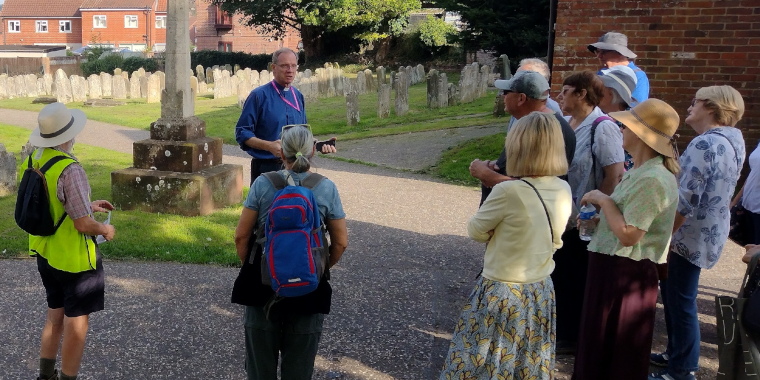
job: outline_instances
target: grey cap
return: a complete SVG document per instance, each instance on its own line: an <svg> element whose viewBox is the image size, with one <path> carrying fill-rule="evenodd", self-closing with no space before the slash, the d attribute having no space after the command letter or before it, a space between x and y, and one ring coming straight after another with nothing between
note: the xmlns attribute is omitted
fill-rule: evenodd
<svg viewBox="0 0 760 380"><path fill-rule="evenodd" d="M509 80L497 80L493 83L495 87L504 90L525 94L530 98L542 100L548 98L550 87L545 77L539 73L534 71L519 71Z"/></svg>
<svg viewBox="0 0 760 380"><path fill-rule="evenodd" d="M635 58L638 56L627 47L628 41L627 37L625 34L614 32L607 32L599 38L598 42L588 45L589 51L594 52L598 49L615 51L628 58Z"/></svg>
<svg viewBox="0 0 760 380"><path fill-rule="evenodd" d="M603 74L601 78L605 86L616 91L622 100L627 103L629 107L633 107L638 104L638 101L631 96L636 87L637 83L637 79L634 72L629 66L620 65L606 70L602 70Z"/></svg>

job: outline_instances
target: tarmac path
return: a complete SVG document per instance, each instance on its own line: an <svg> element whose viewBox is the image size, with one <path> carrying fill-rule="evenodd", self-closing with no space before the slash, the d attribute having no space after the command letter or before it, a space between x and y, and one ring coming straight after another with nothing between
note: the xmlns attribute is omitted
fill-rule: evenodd
<svg viewBox="0 0 760 380"><path fill-rule="evenodd" d="M482 265L483 246L467 238L465 225L475 211L480 197L479 189L445 184L429 176L409 172L434 165L443 150L466 139L497 132L499 127L473 128L338 143L345 156L383 165L374 167L321 158L315 161L316 170L336 182L348 217L349 249L332 272L334 293L332 311L326 319L314 379L437 379L458 314ZM244 349L241 307L228 302L237 269L218 266L108 260L106 256L106 311L93 314L80 379L244 379ZM37 374L39 333L45 318L44 292L33 261L29 259L0 260L0 343L0 380L33 379ZM738 247L729 243L717 267L704 273L700 282L699 306L703 340L700 379L715 379L717 356L713 295L736 293L745 267L739 262L742 252ZM76 141L131 154L133 141L148 138L149 132L89 120L85 129ZM0 109L1 122L33 129L36 124L36 113ZM249 158L236 146L225 146L224 163L244 165L244 173L248 173ZM573 356L559 356L556 379L569 379ZM660 309L654 346L662 349L664 330Z"/></svg>

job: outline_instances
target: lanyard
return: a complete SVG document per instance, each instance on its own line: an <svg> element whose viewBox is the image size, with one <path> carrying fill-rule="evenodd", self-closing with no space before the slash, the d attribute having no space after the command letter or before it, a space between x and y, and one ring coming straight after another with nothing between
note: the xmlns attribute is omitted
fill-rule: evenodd
<svg viewBox="0 0 760 380"><path fill-rule="evenodd" d="M273 87L284 102L289 105L293 108L300 112L300 107L295 94L295 91L291 90L292 96L293 94L294 103L292 103L288 100L286 98L280 91L278 87L275 84L274 80L270 82Z"/></svg>

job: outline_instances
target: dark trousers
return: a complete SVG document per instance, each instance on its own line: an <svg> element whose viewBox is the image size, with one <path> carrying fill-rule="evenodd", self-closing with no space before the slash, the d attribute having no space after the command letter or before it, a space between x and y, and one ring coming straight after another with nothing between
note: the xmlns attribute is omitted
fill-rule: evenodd
<svg viewBox="0 0 760 380"><path fill-rule="evenodd" d="M278 159L260 159L252 158L250 167L251 183L252 184L258 176L263 173L280 170L284 167L283 166L282 161Z"/></svg>
<svg viewBox="0 0 760 380"><path fill-rule="evenodd" d="M245 311L246 361L247 380L277 380L277 369L279 360L282 380L308 380L312 379L314 364L322 331L324 314L278 315L275 321L268 320L263 307L246 306Z"/></svg>
<svg viewBox="0 0 760 380"><path fill-rule="evenodd" d="M760 244L760 214L756 214L749 211L745 211L749 214L749 224L747 227L746 236L749 236L748 243L755 244Z"/></svg>
<svg viewBox="0 0 760 380"><path fill-rule="evenodd" d="M588 276L578 346L572 380L641 380L647 378L658 291L658 278L655 264L648 260L637 261L627 258L598 253L589 252Z"/></svg>
<svg viewBox="0 0 760 380"><path fill-rule="evenodd" d="M578 230L574 228L565 232L562 237L563 247L554 253L555 268L551 275L555 287L556 309L557 341L566 344L572 345L577 341L587 276L588 259L587 242L580 239Z"/></svg>

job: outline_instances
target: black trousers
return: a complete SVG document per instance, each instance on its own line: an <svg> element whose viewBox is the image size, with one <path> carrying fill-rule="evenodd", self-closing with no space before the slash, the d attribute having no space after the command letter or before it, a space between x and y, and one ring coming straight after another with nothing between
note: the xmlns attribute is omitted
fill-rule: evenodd
<svg viewBox="0 0 760 380"><path fill-rule="evenodd" d="M267 172L281 170L283 167L282 161L279 159L260 159L252 158L251 163L250 169L251 185L259 175Z"/></svg>
<svg viewBox="0 0 760 380"><path fill-rule="evenodd" d="M571 344L577 342L583 304L588 268L588 242L579 239L579 230L574 228L565 232L562 237L563 247L554 253L555 268L551 275L555 287L556 307L556 326L557 342L563 341Z"/></svg>

